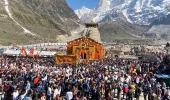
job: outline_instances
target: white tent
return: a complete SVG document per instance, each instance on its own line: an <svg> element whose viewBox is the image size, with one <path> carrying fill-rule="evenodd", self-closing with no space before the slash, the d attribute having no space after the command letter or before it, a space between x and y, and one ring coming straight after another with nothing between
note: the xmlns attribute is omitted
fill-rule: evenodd
<svg viewBox="0 0 170 100"><path fill-rule="evenodd" d="M21 50L19 48L18 50L12 49L8 49L4 51L3 54L5 55L18 56L21 54ZM37 55L40 56L47 57L51 57L55 55L57 53L53 51L38 51L36 50ZM29 54L29 52L30 51L26 50L27 54Z"/></svg>
<svg viewBox="0 0 170 100"><path fill-rule="evenodd" d="M42 51L37 53L39 54L37 55L42 56L47 56L45 57L49 56L53 56L57 53L53 51Z"/></svg>
<svg viewBox="0 0 170 100"><path fill-rule="evenodd" d="M131 55L121 55L120 58L127 59L132 59L137 60L138 58L138 57Z"/></svg>
<svg viewBox="0 0 170 100"><path fill-rule="evenodd" d="M8 49L4 51L3 54L5 55L9 55L16 56L20 55L20 50L10 49Z"/></svg>

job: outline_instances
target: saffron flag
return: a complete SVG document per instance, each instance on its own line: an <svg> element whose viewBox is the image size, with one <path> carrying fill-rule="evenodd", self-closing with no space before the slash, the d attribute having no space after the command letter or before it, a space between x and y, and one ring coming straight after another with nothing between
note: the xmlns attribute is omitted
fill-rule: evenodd
<svg viewBox="0 0 170 100"><path fill-rule="evenodd" d="M29 56L34 57L34 56L38 56L38 52L35 48L31 48L29 54Z"/></svg>
<svg viewBox="0 0 170 100"><path fill-rule="evenodd" d="M22 56L26 56L27 55L26 48L22 47L21 50L21 54Z"/></svg>

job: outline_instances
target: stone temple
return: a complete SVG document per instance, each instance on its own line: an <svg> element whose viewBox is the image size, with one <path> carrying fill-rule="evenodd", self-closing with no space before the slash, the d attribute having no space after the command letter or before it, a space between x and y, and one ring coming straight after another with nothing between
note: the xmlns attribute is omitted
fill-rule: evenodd
<svg viewBox="0 0 170 100"><path fill-rule="evenodd" d="M96 41L97 42L102 43L99 30L98 29L98 24L93 22L89 23L85 23L85 29L83 35L84 36L88 37Z"/></svg>

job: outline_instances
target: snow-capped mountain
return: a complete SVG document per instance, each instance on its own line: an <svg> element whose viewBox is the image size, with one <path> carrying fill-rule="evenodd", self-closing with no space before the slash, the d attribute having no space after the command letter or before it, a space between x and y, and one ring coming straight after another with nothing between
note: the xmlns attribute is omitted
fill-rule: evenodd
<svg viewBox="0 0 170 100"><path fill-rule="evenodd" d="M169 14L170 14L170 0L100 0L98 5L94 10L83 7L82 9L76 10L76 13L82 21L87 21L92 20L96 22L99 22L104 20L108 21L114 21L116 18L121 17L123 17L119 15L124 15L124 19L125 17L127 21L133 24L145 25L149 25L154 21Z"/></svg>
<svg viewBox="0 0 170 100"><path fill-rule="evenodd" d="M87 8L84 6L80 9L79 10L75 10L75 12L80 19L83 15L88 14L94 10Z"/></svg>

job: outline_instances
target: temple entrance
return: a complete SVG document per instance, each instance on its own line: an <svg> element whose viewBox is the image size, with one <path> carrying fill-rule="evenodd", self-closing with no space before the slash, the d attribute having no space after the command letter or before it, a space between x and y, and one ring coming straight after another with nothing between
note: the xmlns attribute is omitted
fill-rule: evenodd
<svg viewBox="0 0 170 100"><path fill-rule="evenodd" d="M80 59L87 60L87 54L85 53L81 53L80 57L81 55Z"/></svg>

